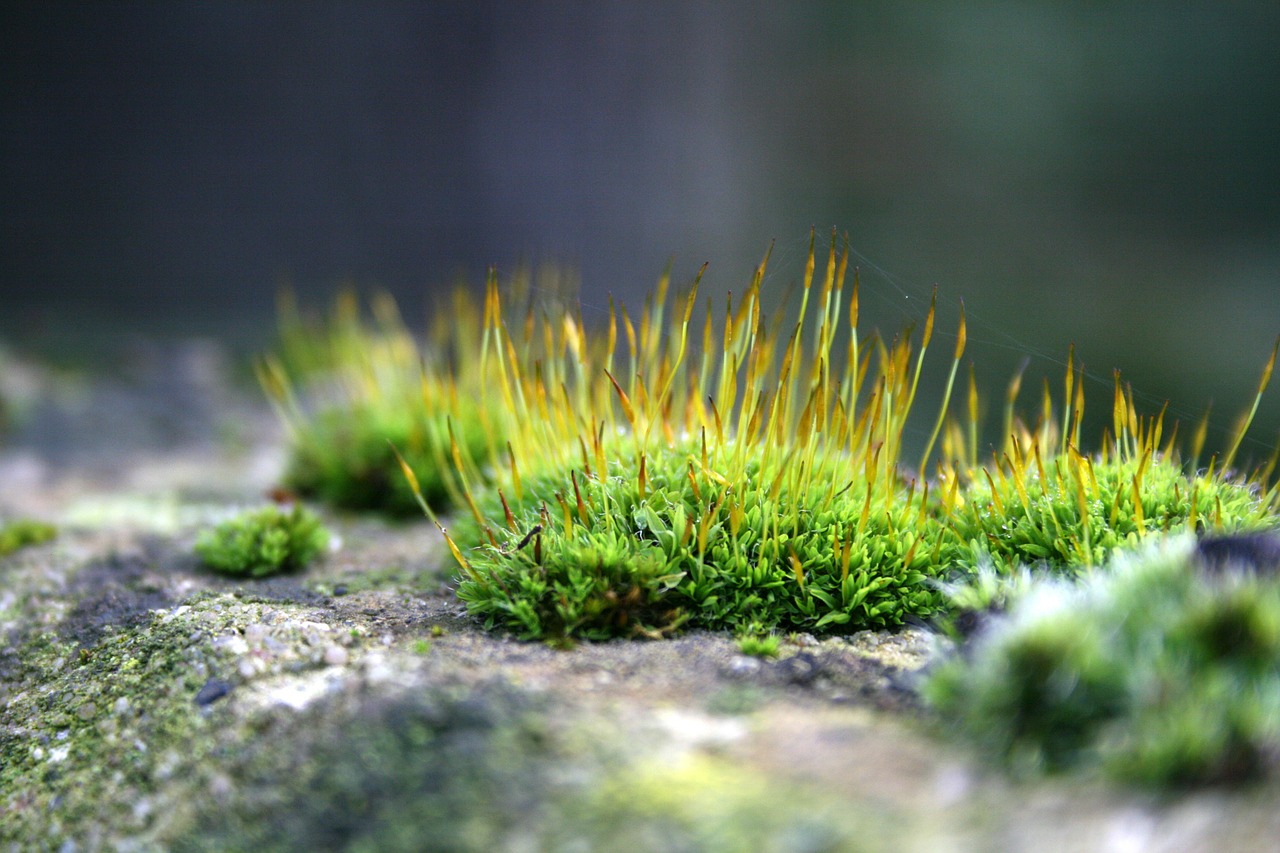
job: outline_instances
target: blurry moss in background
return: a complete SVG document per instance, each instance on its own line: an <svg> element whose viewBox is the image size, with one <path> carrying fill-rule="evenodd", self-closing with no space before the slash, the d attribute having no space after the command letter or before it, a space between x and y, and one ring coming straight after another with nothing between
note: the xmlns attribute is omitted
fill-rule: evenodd
<svg viewBox="0 0 1280 853"><path fill-rule="evenodd" d="M1225 559L1210 559L1190 535L1170 536L1085 575L1079 582L1024 576L1002 581L985 574L986 591L976 597L972 586L952 591L955 602L972 606L984 598L1008 610L984 613L969 622L969 640L927 676L922 692L943 718L958 723L992 756L1017 770L1034 772L1092 768L1118 779L1157 788L1275 779L1280 765L1280 549L1267 533L1204 542L1273 542L1271 549L1251 547Z"/></svg>
<svg viewBox="0 0 1280 853"><path fill-rule="evenodd" d="M411 466L427 503L438 510L450 504L451 435L472 459L482 459L489 453L474 358L460 350L477 342L478 310L462 289L439 311L429 337L421 344L404 324L391 297L383 295L372 298L369 317L352 291L339 295L328 318L302 313L288 295L281 300L279 341L275 352L260 363L260 378L288 429L289 443L284 484L299 494L341 508L378 511L392 516L408 516L421 511L415 495L400 470L397 453Z"/></svg>
<svg viewBox="0 0 1280 853"><path fill-rule="evenodd" d="M17 519L0 525L0 556L6 555L28 545L40 544L55 538L58 529L52 524L32 519Z"/></svg>

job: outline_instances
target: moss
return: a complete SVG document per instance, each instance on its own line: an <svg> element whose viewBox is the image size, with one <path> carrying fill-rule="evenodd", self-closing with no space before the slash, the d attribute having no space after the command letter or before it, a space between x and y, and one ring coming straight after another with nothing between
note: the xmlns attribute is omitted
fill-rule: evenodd
<svg viewBox="0 0 1280 853"><path fill-rule="evenodd" d="M684 625L729 630L850 630L901 625L906 618L931 616L943 599L929 579L938 575L942 526L922 512L925 496L900 483L888 494L873 495L856 483L834 495L832 484L841 473L833 461L808 472L760 449L749 451L743 474L729 483L716 470L727 470L728 448L711 455L703 468L698 445L678 446L646 455L642 488L633 450L618 451L607 478L550 473L525 478L523 501L507 501L514 523L505 524L497 544L473 548L457 592L475 615L527 638L563 636L598 639L619 635L663 636ZM485 496L481 509L501 518L503 497ZM563 509L553 517L545 507L554 501Z"/></svg>
<svg viewBox="0 0 1280 853"><path fill-rule="evenodd" d="M955 720L994 755L1013 766L1036 770L1094 766L1122 779L1156 787L1254 780L1280 772L1280 677L1274 665L1280 658L1280 578L1271 566L1208 570L1198 559L1189 537L1166 539L1134 556L1116 558L1110 566L1086 575L1077 586L1063 581L1024 579L1008 599L1006 615L994 616L961 653L936 668L924 684L924 695L946 716Z"/></svg>
<svg viewBox="0 0 1280 853"><path fill-rule="evenodd" d="M623 309L602 336L585 335L576 316L544 317L542 327L509 339L496 289L489 293L488 360L505 363L500 384L514 425L506 459L489 484L463 477L474 522L462 522L451 541L461 568L459 595L485 623L529 638L663 636L683 627L841 632L893 626L932 614L943 600L931 582L954 563L942 518L945 494L901 475L903 434L933 326L932 308L918 350L908 334L887 347L877 340L860 345L856 328L857 284L845 295L846 251L838 252L833 234L824 280L815 280L812 244L798 319L787 336L763 319L760 288L768 258L739 302L729 304L720 323L709 310L696 321L697 284L668 312L665 278L641 315L638 331ZM963 319L955 359L963 351Z"/></svg>
<svg viewBox="0 0 1280 853"><path fill-rule="evenodd" d="M296 506L287 512L272 506L242 514L200 534L195 545L195 551L205 565L223 574L259 577L301 569L328 546L329 534L316 516L301 506Z"/></svg>
<svg viewBox="0 0 1280 853"><path fill-rule="evenodd" d="M41 544L54 538L57 534L57 528L52 524L30 519L18 519L6 523L0 526L0 556L4 556L29 545Z"/></svg>
<svg viewBox="0 0 1280 853"><path fill-rule="evenodd" d="M1138 416L1131 391L1116 381L1114 433L1102 435L1101 451L1086 457L1079 431L1084 382L1069 356L1061 416L1047 392L1034 430L1025 426L1015 409L1017 379L1006 400L1005 439L989 464L977 460L978 393L971 383L967 424L949 420L950 393L967 337L962 313L944 398L919 464L905 458L903 440L936 317L932 304L918 346L907 331L891 344L859 342L857 281L846 297L843 278L847 257L832 241L822 285L817 287L812 243L795 326L769 327L760 314L763 263L739 304L726 306L723 322L705 312L699 346L696 286L668 313L666 280L644 307L638 330L623 310L594 338L567 312L513 335L500 317L500 295L490 287L484 357L503 366L499 382L512 424L505 459L481 481L457 467L469 511L447 536L459 568L459 596L484 623L527 639L661 637L686 627L842 633L899 626L935 616L945 605L939 582L972 575L984 563L1007 575L1022 565L1072 576L1147 538L1187 530L1228 531L1266 527L1276 515L1280 490L1266 487L1267 474L1227 475L1228 464L1190 474L1171 438L1162 445L1163 415ZM1223 461L1231 462L1250 419L1244 418ZM1276 351L1257 392L1266 388Z"/></svg>
<svg viewBox="0 0 1280 853"><path fill-rule="evenodd" d="M436 510L448 508L454 499L451 455L454 437L469 459L483 461L490 453L495 425L486 419L486 386L475 360L461 355L477 338L478 308L463 290L458 290L445 310L438 310L430 338L420 344L403 323L390 297L374 297L369 318L352 292L341 294L327 320L304 316L288 301L282 303L278 351L261 362L260 378L289 429L290 443L284 483L298 494L342 508L374 511L395 517L418 513L420 504L401 473L397 453L416 475L422 497Z"/></svg>
<svg viewBox="0 0 1280 853"><path fill-rule="evenodd" d="M997 466L995 478L979 477L964 491L965 505L952 516L956 535L974 545L975 561L988 560L1004 573L1021 565L1034 565L1065 574L1076 574L1087 567L1102 564L1119 550L1137 548L1147 536L1199 530L1218 532L1263 529L1271 523L1275 513L1273 502L1255 483L1210 472L1188 475L1181 464L1149 447L1137 458L1105 456L1090 460L1076 455L1052 456L1043 463L1027 458Z"/></svg>
<svg viewBox="0 0 1280 853"><path fill-rule="evenodd" d="M769 635L763 636L748 634L738 638L738 650L745 655L766 658L778 657L780 641L777 635Z"/></svg>
<svg viewBox="0 0 1280 853"><path fill-rule="evenodd" d="M419 503L407 480L402 476L397 454L414 470L423 498L434 508L447 508L451 499L448 478L449 425L443 414L425 413L417 394L402 399L350 404L318 412L295 430L295 437L283 482L296 493L340 508L377 511L393 517L403 517L420 513ZM454 424L471 459L487 455L487 439L474 409L466 416L455 415Z"/></svg>

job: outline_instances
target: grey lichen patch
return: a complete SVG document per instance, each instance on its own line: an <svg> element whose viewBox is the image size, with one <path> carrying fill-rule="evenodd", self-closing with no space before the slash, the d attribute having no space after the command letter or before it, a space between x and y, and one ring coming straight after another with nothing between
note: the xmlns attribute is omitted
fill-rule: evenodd
<svg viewBox="0 0 1280 853"><path fill-rule="evenodd" d="M849 636L846 641L857 653L887 665L906 671L915 671L924 667L929 661L933 647L931 633L918 628L907 628L899 632L875 631L864 631Z"/></svg>
<svg viewBox="0 0 1280 853"><path fill-rule="evenodd" d="M259 736L244 744L213 789L195 793L192 825L163 839L169 849L188 851L241 849L266 850L500 850L502 840L536 822L539 803L555 780L556 759L565 755L564 734L554 732L540 700L499 680L475 687L455 682L413 691L390 691L369 698L358 691L343 692L300 713L262 716Z"/></svg>
<svg viewBox="0 0 1280 853"><path fill-rule="evenodd" d="M179 851L252 850L436 851L599 850L671 851L856 851L886 849L874 840L888 835L833 798L791 783L775 784L748 767L715 756L713 745L737 725L672 711L639 724L588 710L571 700L523 688L505 679L430 679L420 683L409 673L413 686L373 694L350 690L337 693L298 714L262 716L262 729L204 789L192 788L186 800L194 817L177 831L155 837L165 848Z"/></svg>
<svg viewBox="0 0 1280 853"><path fill-rule="evenodd" d="M39 549L25 549L3 558L0 566L0 637L8 638L13 632L24 626L53 623L60 619L68 607L65 597L67 576L80 561L69 551L64 536L62 541L57 541Z"/></svg>

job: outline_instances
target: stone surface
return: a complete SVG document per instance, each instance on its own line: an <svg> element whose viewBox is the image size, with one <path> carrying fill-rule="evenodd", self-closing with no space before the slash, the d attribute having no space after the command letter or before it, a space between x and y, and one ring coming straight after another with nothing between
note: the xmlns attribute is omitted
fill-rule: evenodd
<svg viewBox="0 0 1280 853"><path fill-rule="evenodd" d="M391 525L368 517L324 515L339 540L334 550L305 573L256 581L228 579L205 571L191 553L196 533L237 509L258 503L280 469L281 434L253 393L179 360L176 378L152 371L155 387L89 386L96 405L164 415L164 423L139 428L172 440L114 446L77 427L70 439L11 430L1 457L0 518L35 514L61 524L59 538L0 560L0 850L598 850L679 851L1255 850L1280 837L1275 789L1195 793L1158 801L1090 779L1013 780L984 765L919 706L911 684L933 648L925 631L786 638L777 659L745 658L729 636L695 632L661 642L614 642L557 649L485 633L454 599L446 550L427 522ZM159 400L137 407L139 397L214 394L219 405L191 406L189 418L214 422L177 424ZM33 368L23 404L30 412L61 405L51 380ZM41 423L57 425L75 411L44 413Z"/></svg>

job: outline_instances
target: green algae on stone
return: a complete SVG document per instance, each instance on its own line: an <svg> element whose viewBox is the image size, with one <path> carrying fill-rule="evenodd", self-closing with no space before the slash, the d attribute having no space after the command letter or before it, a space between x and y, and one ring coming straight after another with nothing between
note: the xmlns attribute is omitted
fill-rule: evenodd
<svg viewBox="0 0 1280 853"><path fill-rule="evenodd" d="M20 669L6 674L0 732L1 841L26 849L37 843L56 849L60 839L88 839L106 828L123 835L144 831L158 816L151 811L155 794L177 762L200 759L213 749L215 725L193 700L212 673L222 671L228 656L193 637L193 625L185 620L157 615L141 626L119 632L109 631L88 647L64 640L52 633L39 633L24 642L19 650ZM206 630L215 628L216 621L200 626Z"/></svg>
<svg viewBox="0 0 1280 853"><path fill-rule="evenodd" d="M760 849L788 853L887 850L885 825L851 820L847 803L791 782L770 780L748 766L705 756L689 746L672 746L672 732L623 732L612 719L580 718L553 698L493 677L478 684L434 683L428 688L375 697L342 696L296 715L266 721L262 735L234 756L226 770L233 782L223 797L195 803L196 816L181 832L163 838L167 849L183 853L234 849L272 851L330 850L387 853L430 851L481 853L505 850L629 850L645 853L693 850L715 853ZM651 758L656 748L666 757Z"/></svg>
<svg viewBox="0 0 1280 853"><path fill-rule="evenodd" d="M900 837L894 845L888 819L860 814L839 799L791 782L768 778L760 771L704 755L690 755L672 763L647 762L611 777L574 802L559 802L558 820L550 824L548 849L630 850L647 852L694 851L701 853L737 853L741 851L857 853L907 848Z"/></svg>
<svg viewBox="0 0 1280 853"><path fill-rule="evenodd" d="M181 851L259 850L264 851L340 850L345 851L487 851L504 849L503 842L534 824L563 755L563 747L541 721L544 701L495 679L479 686L439 685L415 693L344 704L315 706L297 715L265 720L264 736L245 744L226 769L237 782L223 802L197 803L192 826L168 840L168 850Z"/></svg>
<svg viewBox="0 0 1280 853"><path fill-rule="evenodd" d="M199 593L174 608L152 612L128 626L105 625L86 632L73 614L59 624L26 637L0 675L0 849L56 849L70 839L86 849L169 850L159 839L185 832L193 795L205 796L225 783L220 771L228 756L243 750L272 709L234 708L257 680L306 678L331 668L331 648L343 648L343 660L360 645L317 618L312 608L248 603L234 595Z"/></svg>

